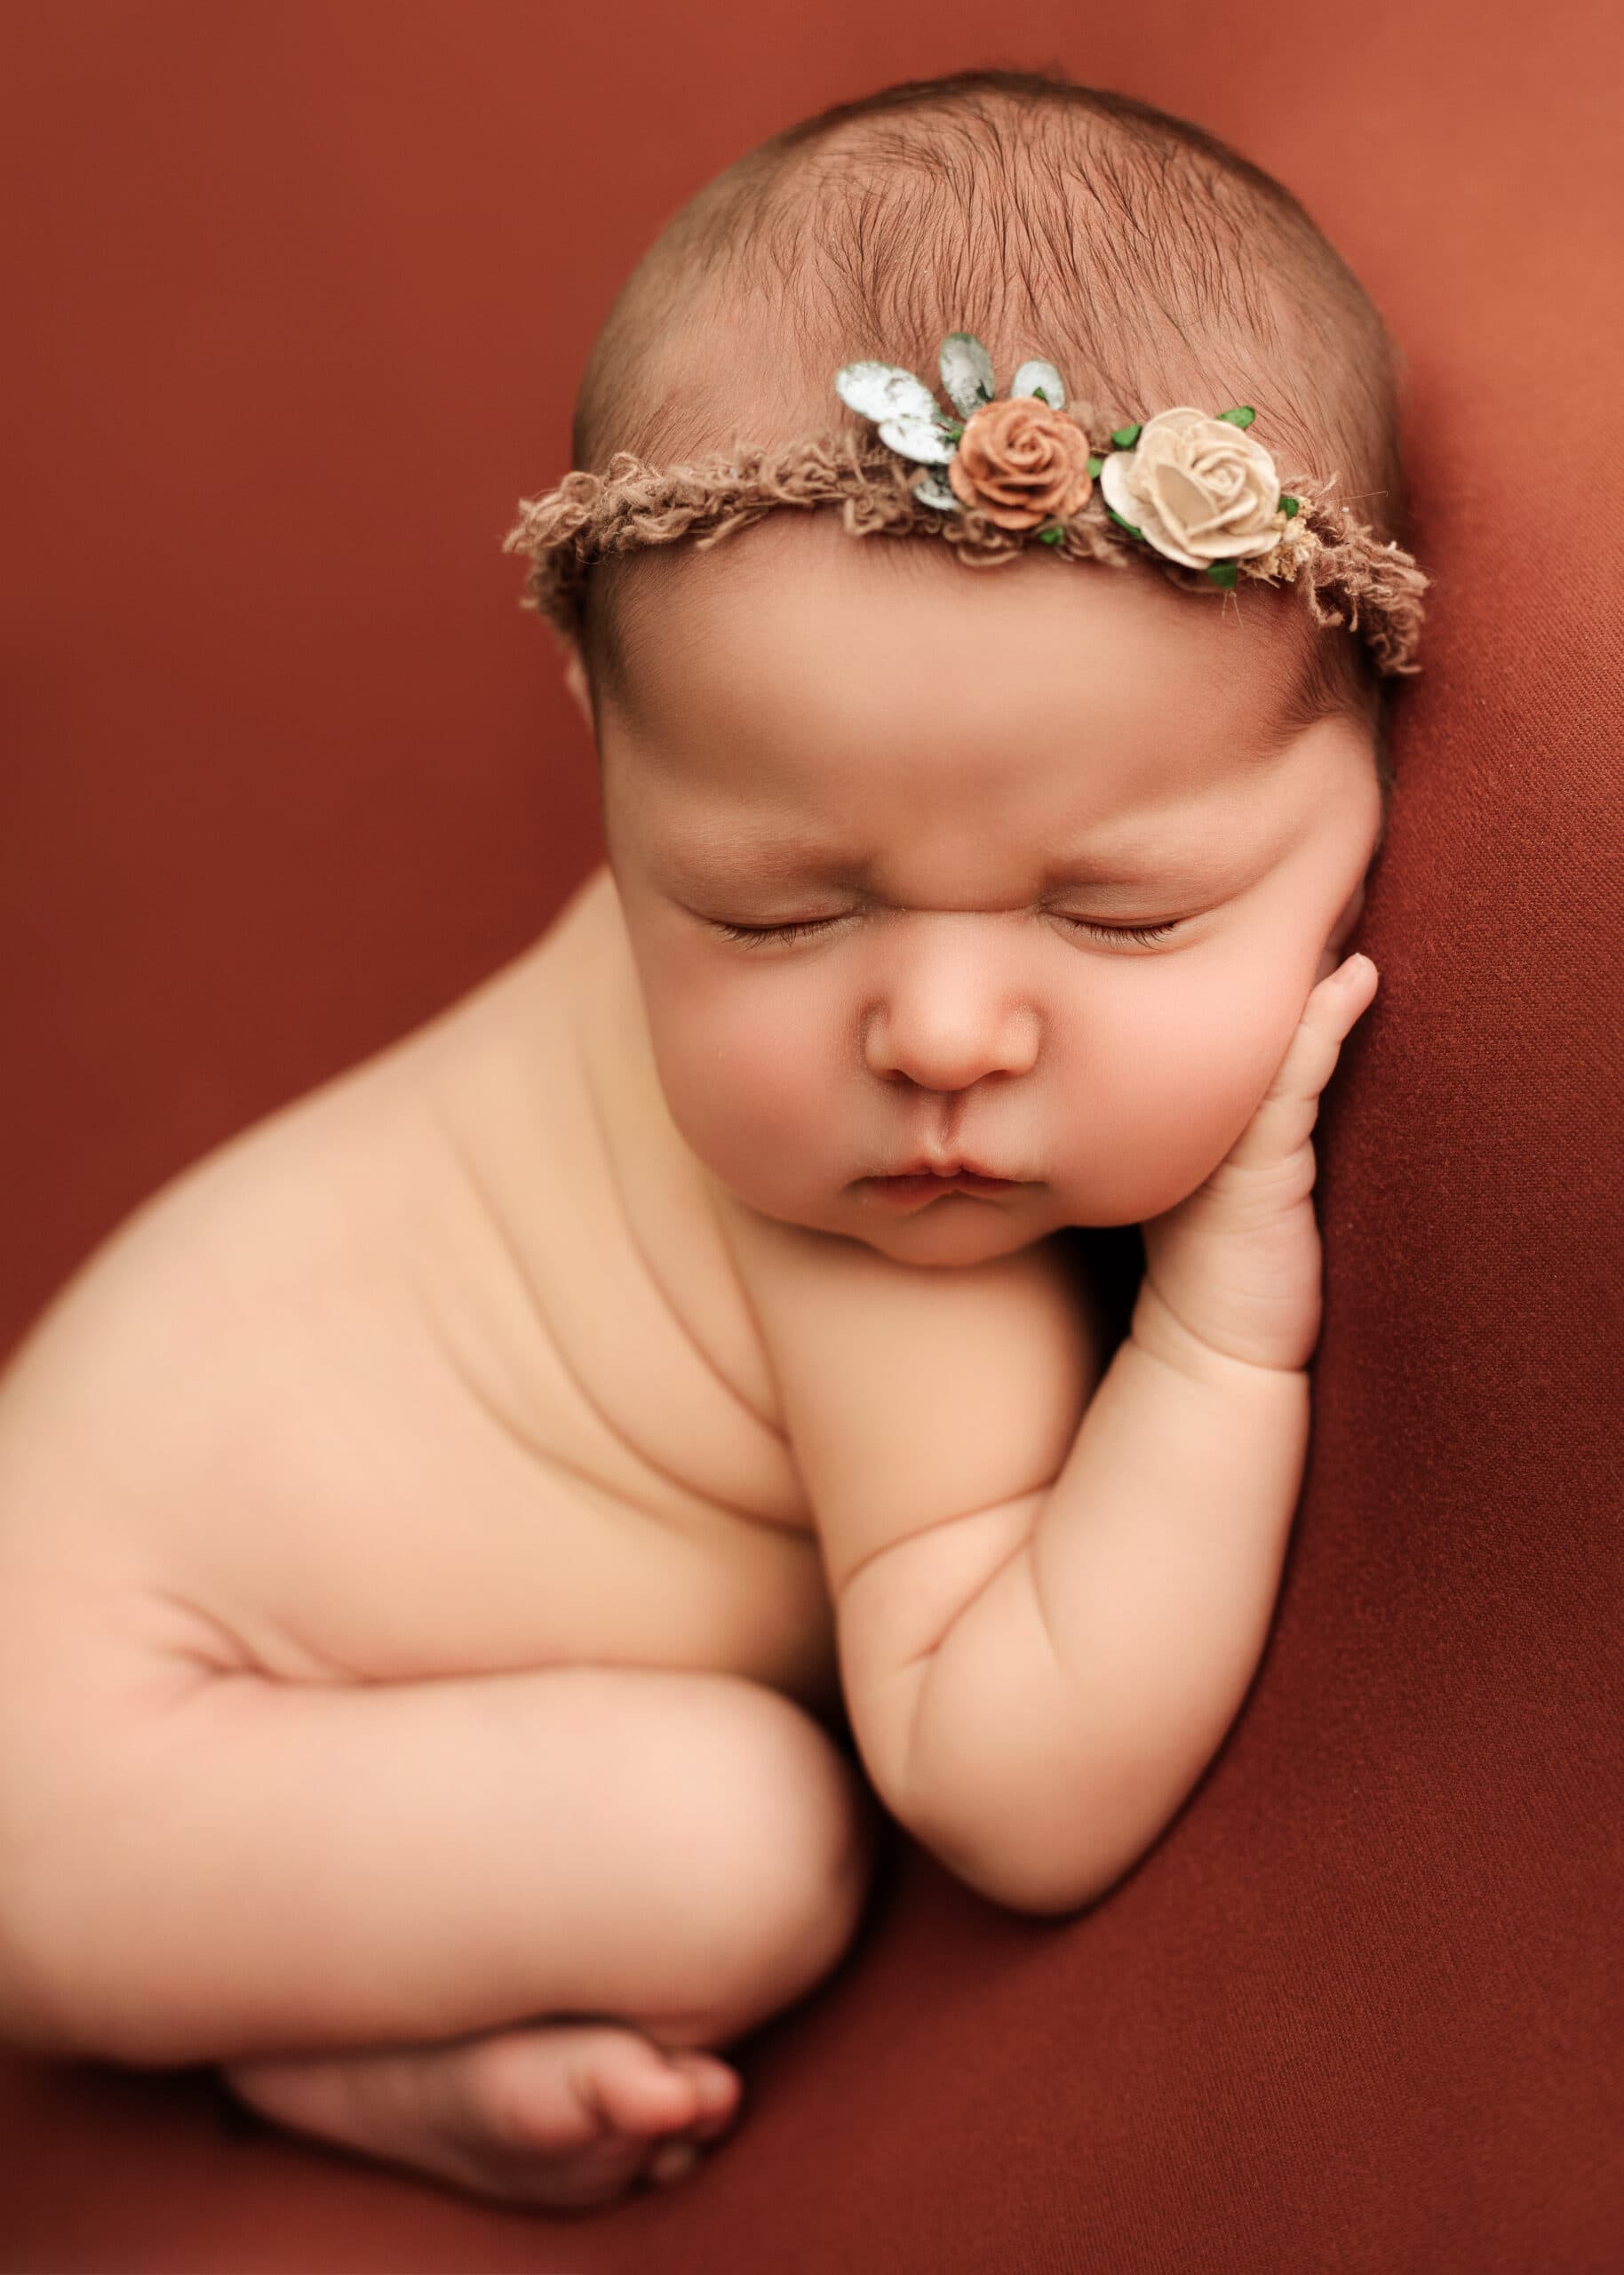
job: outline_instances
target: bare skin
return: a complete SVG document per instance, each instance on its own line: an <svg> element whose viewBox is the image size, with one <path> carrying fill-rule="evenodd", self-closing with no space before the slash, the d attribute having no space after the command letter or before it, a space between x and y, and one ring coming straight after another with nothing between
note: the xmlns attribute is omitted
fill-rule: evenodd
<svg viewBox="0 0 1624 2275"><path fill-rule="evenodd" d="M697 2050L663 2049L651 2039L620 2024L568 2024L486 2033L462 2043L387 2049L375 2054L227 2065L222 2075L241 2100L269 2119L385 2161L403 2164L478 2196L557 2210L593 2208L619 2196L639 2179L665 2185L684 2176L737 2119L743 2088L736 2071L715 2056Z"/></svg>
<svg viewBox="0 0 1624 2275"><path fill-rule="evenodd" d="M142 1211L60 1296L0 1379L0 2037L44 2053L160 2068L213 2062L232 2095L265 2121L490 2200L584 2212L689 2171L738 2124L744 2089L723 2050L818 1986L842 1958L864 1909L879 1810L830 1732L843 1719L818 1555L719 1258L666 1202L683 1161L641 1091L623 1098L631 978L610 881L600 873L536 948L439 1022L209 1160ZM511 1303L511 1266L467 1202L475 1186L526 1260L546 1314ZM571 1191L584 1265L546 1247L557 1190ZM138 1798L139 1840L124 1848L107 1784ZM598 1116L634 1133L607 1180ZM424 1329L429 1314L469 1329L466 1348ZM9 1865L28 1857L37 1909Z"/></svg>
<svg viewBox="0 0 1624 2275"><path fill-rule="evenodd" d="M911 583L824 531L769 524L677 575L642 620L643 699L599 722L613 761L606 816L615 864L531 955L407 1042L225 1150L117 1237L52 1310L0 1387L0 1867L29 1857L28 1888L0 1868L0 2034L41 2048L153 2066L207 2061L267 2120L494 2200L586 2210L657 2174L659 2152L719 2143L739 2119L742 2081L720 2052L826 1979L864 1908L878 1812L818 1720L840 1706L832 1616L815 1524L768 1360L708 1196L717 1183L766 1216L866 1242L910 1273L1014 1255L1065 1225L1136 1222L1170 1208L1223 1157L1358 914L1378 812L1368 747L1341 721L1278 744L1279 611L1216 614L1167 589L1031 561L993 577ZM991 1202L950 1197L909 1217L875 1210L866 1183L927 1145L979 1157L1016 1183ZM754 857L827 839L837 874L769 881ZM720 926L826 925L816 939L744 948ZM1045 884L1048 852L1077 842L1076 874ZM1147 947L1124 928L1175 926Z"/></svg>
<svg viewBox="0 0 1624 2275"><path fill-rule="evenodd" d="M702 1894L716 1909L695 1941L698 1948L728 1941L743 1959L733 1977L712 1976L720 1996L709 2010L677 2017L626 2012L569 2013L433 2042L224 2063L219 2071L232 2093L265 2119L488 2199L559 2211L595 2209L642 2182L664 2185L684 2177L736 2125L742 2107L742 2079L716 2052L816 1985L849 1941L865 1893L878 1814L853 1792L850 1816L809 1809L803 1821L810 1839L821 1838L823 1824L857 1837L828 1860L832 1880L812 1868L800 1873L805 1897L775 1918L776 1885L733 1864L725 1878L697 1875L688 1901ZM576 1975L613 1991L628 1977L607 1945L594 1956L577 1945ZM702 1968L691 1962L665 1970L673 1992L698 1990ZM713 1783L726 1783L726 1755L717 1754ZM821 1752L826 1742L806 1722L805 1738ZM665 1883L672 1902L682 1903L681 1883ZM651 1947L658 1930L652 1922L640 1930ZM793 1776L793 1754L784 1757L784 1783ZM590 1679L614 1681L610 1671L592 1669ZM559 2003L573 1996L566 1979Z"/></svg>
<svg viewBox="0 0 1624 2275"><path fill-rule="evenodd" d="M732 1864L725 1877L696 1875L687 1901L703 1893L717 1910L695 1940L697 1949L726 1941L740 1958L731 1978L712 1976L720 1997L709 2011L676 2017L577 2012L428 2043L224 2063L220 2074L236 2097L269 2120L490 2199L561 2211L595 2209L640 2183L666 2184L686 2176L738 2122L744 2094L738 2071L714 2052L816 1985L848 1943L865 1894L879 1813L855 1795L849 1820L840 1808L845 1776L835 1770L835 1813L808 1811L800 1824L816 1839L824 1824L856 1838L828 1860L832 1880L809 1868L798 1874L806 1895L775 1918L781 1885ZM577 1976L613 1988L628 1978L608 1944L594 1954L577 1949ZM692 1963L663 1970L656 1953L642 1976L690 1992L699 1988L701 1970ZM826 1744L786 1705L793 1744ZM719 1752L711 1782L726 1784L728 1760ZM792 1751L776 1758L787 1786L796 1761ZM584 1671L600 1687L615 1680L609 1670ZM657 1929L640 1923L635 1932L652 1948ZM673 1905L684 1902L680 1881L665 1887ZM569 1976L561 1979L561 2001L572 1996ZM705 1677L666 1679L704 1685Z"/></svg>

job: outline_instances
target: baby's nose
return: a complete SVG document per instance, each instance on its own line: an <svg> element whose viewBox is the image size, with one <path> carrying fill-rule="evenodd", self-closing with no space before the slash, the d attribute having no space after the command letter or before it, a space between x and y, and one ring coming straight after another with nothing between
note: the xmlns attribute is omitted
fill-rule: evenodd
<svg viewBox="0 0 1624 2275"><path fill-rule="evenodd" d="M1034 1007L987 986L969 992L954 984L935 985L926 982L892 989L869 1018L864 1036L864 1057L872 1071L882 1076L904 1076L922 1090L945 1093L967 1090L991 1075L1014 1076L1028 1072L1037 1060L1041 1026Z"/></svg>

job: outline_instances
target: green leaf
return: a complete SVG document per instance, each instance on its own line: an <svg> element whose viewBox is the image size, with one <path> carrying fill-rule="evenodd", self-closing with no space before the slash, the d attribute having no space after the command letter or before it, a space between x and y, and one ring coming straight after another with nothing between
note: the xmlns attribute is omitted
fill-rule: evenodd
<svg viewBox="0 0 1624 2275"><path fill-rule="evenodd" d="M1132 423L1113 431L1111 440L1118 448L1126 449L1133 447L1142 432L1142 423Z"/></svg>
<svg viewBox="0 0 1624 2275"><path fill-rule="evenodd" d="M1087 462L1087 472L1092 478L1097 479L1103 471L1103 460L1102 457L1091 456Z"/></svg>
<svg viewBox="0 0 1624 2275"><path fill-rule="evenodd" d="M1041 387L1034 387L1031 390L1031 394L1034 398L1048 405L1048 398L1044 390Z"/></svg>
<svg viewBox="0 0 1624 2275"><path fill-rule="evenodd" d="M1143 542L1142 531L1130 523L1112 508L1108 506L1107 510L1110 518L1134 537Z"/></svg>
<svg viewBox="0 0 1624 2275"><path fill-rule="evenodd" d="M1206 567L1206 575L1214 584L1223 588L1232 588L1238 582L1238 564L1232 561L1211 563Z"/></svg>
<svg viewBox="0 0 1624 2275"><path fill-rule="evenodd" d="M1059 526L1041 530L1037 533L1040 541L1052 546L1060 542L1064 535L1063 528Z"/></svg>
<svg viewBox="0 0 1624 2275"><path fill-rule="evenodd" d="M955 444L961 439L965 430L964 423L947 422L945 430L949 440Z"/></svg>
<svg viewBox="0 0 1624 2275"><path fill-rule="evenodd" d="M1282 494L1278 501L1279 508L1288 519L1295 516L1300 510L1300 502L1296 498Z"/></svg>
<svg viewBox="0 0 1624 2275"><path fill-rule="evenodd" d="M1221 420L1232 424L1244 430L1253 423L1256 415L1254 409L1249 406L1238 406L1216 414Z"/></svg>

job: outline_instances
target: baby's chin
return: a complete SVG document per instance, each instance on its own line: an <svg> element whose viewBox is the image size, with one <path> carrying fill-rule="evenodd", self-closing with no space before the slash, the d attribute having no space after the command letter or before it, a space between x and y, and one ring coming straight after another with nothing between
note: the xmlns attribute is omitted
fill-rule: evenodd
<svg viewBox="0 0 1624 2275"><path fill-rule="evenodd" d="M1216 1163L1180 1148L1177 1157L1155 1157L1142 1146L1131 1157L1073 1163L1071 1176L1012 1182L1007 1193L948 1192L904 1205L883 1199L867 1177L821 1189L815 1170L800 1184L792 1176L775 1185L752 1174L758 1164L747 1153L725 1161L699 1156L706 1175L745 1211L792 1226L862 1242L890 1258L927 1268L964 1265L1015 1254L1063 1231L1114 1230L1145 1223L1177 1206L1204 1183Z"/></svg>
<svg viewBox="0 0 1624 2275"><path fill-rule="evenodd" d="M852 1226L849 1234L892 1260L920 1269L950 1269L996 1260L1037 1244L1056 1229L1046 1219L1040 1223L997 1214L997 1204L962 1200L934 1201L918 1214L931 1220L876 1225L872 1218Z"/></svg>
<svg viewBox="0 0 1624 2275"><path fill-rule="evenodd" d="M947 1259L949 1249L974 1249L987 1255L1012 1253L1063 1228L1111 1230L1147 1221L1178 1205L1205 1182L1217 1161L1194 1156L1187 1146L1158 1157L1147 1147L1115 1162L1098 1155L1048 1179L1012 1180L1001 1192L952 1191L920 1198L887 1198L875 1179L866 1177L823 1189L815 1172L800 1184L792 1176L776 1185L713 1161L706 1163L711 1174L743 1208L786 1224L858 1239L889 1255Z"/></svg>
<svg viewBox="0 0 1624 2275"><path fill-rule="evenodd" d="M1052 1207L1035 1210L1030 1201L948 1193L904 1209L878 1200L861 1187L848 1188L822 1208L740 1193L729 1185L734 1199L756 1213L801 1228L857 1241L894 1260L924 1268L947 1268L994 1260L1036 1244L1058 1228Z"/></svg>

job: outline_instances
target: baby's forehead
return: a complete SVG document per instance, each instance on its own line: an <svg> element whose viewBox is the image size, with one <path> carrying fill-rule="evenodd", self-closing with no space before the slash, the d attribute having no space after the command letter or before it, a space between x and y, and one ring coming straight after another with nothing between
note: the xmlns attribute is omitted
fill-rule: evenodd
<svg viewBox="0 0 1624 2275"><path fill-rule="evenodd" d="M655 706L623 750L605 744L605 779L614 841L689 903L765 922L823 888L872 893L906 905L976 905L1002 895L1012 903L1080 878L1132 902L1150 887L1215 890L1237 862L1257 874L1325 822L1325 799L1343 797L1357 750L1329 750L1311 732L1270 737L1254 722L1181 712L1153 685L1130 690L1066 676L1057 691L986 671L955 679L945 668L904 681L869 650L861 669L838 659L800 681L761 667L761 651L716 655Z"/></svg>
<svg viewBox="0 0 1624 2275"><path fill-rule="evenodd" d="M799 741L913 742L996 741L1025 748L1034 767L1103 739L1159 750L1277 745L1300 714L1299 686L1314 632L1296 595L1259 584L1239 593L1188 593L1139 563L1079 562L1027 549L990 565L970 566L942 539L848 533L836 513L780 512L711 547L662 547L632 558L633 576L621 578L617 627L629 705L645 733L676 743L740 736L792 753Z"/></svg>

